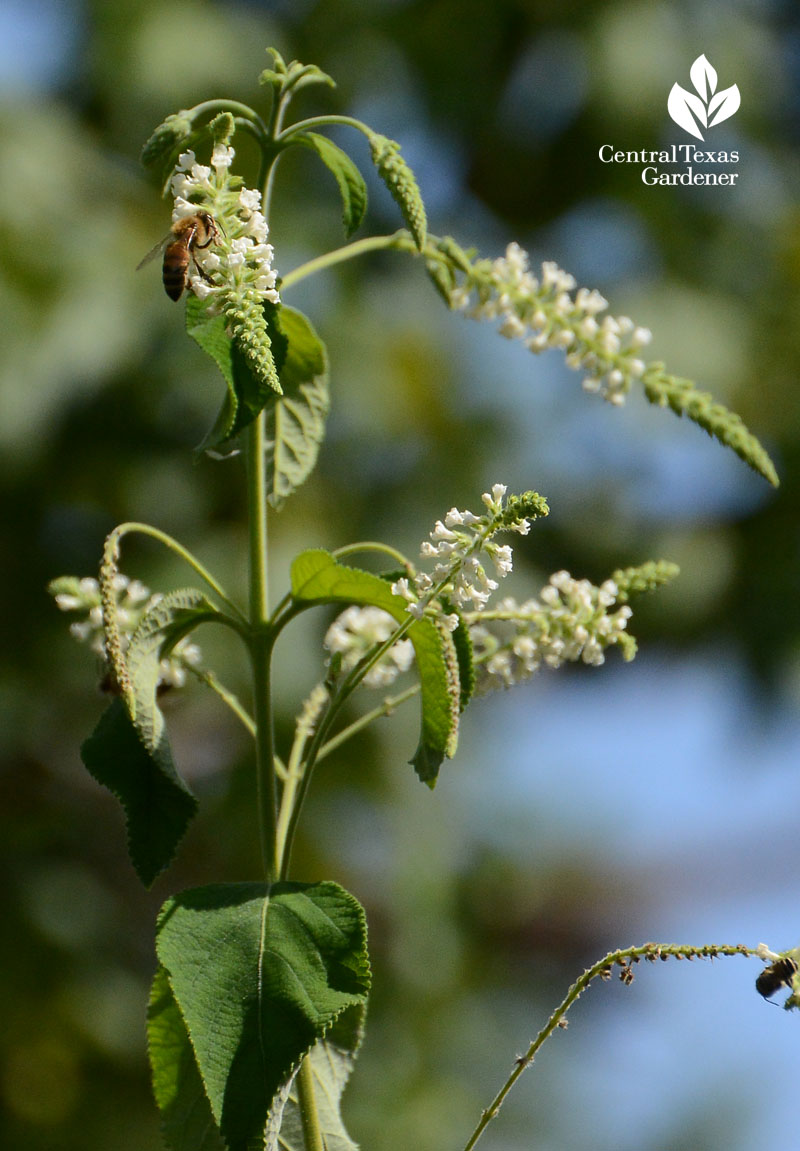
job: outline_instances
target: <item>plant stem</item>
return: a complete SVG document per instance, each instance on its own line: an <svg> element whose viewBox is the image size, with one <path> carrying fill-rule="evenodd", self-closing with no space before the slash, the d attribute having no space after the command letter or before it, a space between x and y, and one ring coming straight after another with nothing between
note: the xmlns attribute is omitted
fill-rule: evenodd
<svg viewBox="0 0 800 1151"><path fill-rule="evenodd" d="M208 113L216 113L227 111L234 115L245 119L258 126L261 133L265 134L265 126L261 118L252 108L236 100L215 98L194 106L189 112L193 119Z"/></svg>
<svg viewBox="0 0 800 1151"><path fill-rule="evenodd" d="M361 552L374 552L384 554L397 561L402 568L408 569L409 565L406 557L396 549L386 544L376 541L361 541L343 546L334 550L331 554L338 560L353 554L357 554Z"/></svg>
<svg viewBox="0 0 800 1151"><path fill-rule="evenodd" d="M565 997L524 1053L515 1060L515 1067L488 1107L482 1112L480 1120L465 1146L463 1151L472 1151L490 1122L497 1117L500 1108L514 1084L531 1064L540 1048L558 1027L566 1026L565 1017L569 1009L594 979L600 976L609 979L615 966L619 968L620 977L627 983L633 982L632 964L643 958L652 962L658 960L707 958L712 959L724 956L741 955L748 957L757 955L757 950L741 945L705 945L701 946L647 943L610 952L585 971L571 986Z"/></svg>
<svg viewBox="0 0 800 1151"><path fill-rule="evenodd" d="M278 877L284 880L288 868L287 839L292 816L297 803L297 796L307 766L304 762L304 753L311 727L309 721L300 716L298 720L295 738L286 766L277 821L276 836L276 855L279 868Z"/></svg>
<svg viewBox="0 0 800 1151"><path fill-rule="evenodd" d="M372 251L391 249L398 250L405 250L415 253L419 252L416 245L408 232L403 229L391 235L370 237L349 244L308 261L283 276L281 284L282 291L310 275L345 261L355 258Z"/></svg>
<svg viewBox="0 0 800 1151"><path fill-rule="evenodd" d="M271 698L270 667L273 638L269 625L267 553L267 515L265 457L265 419L263 411L249 427L247 433L247 466L250 588L250 651L253 676L257 786L257 802L259 821L259 834L265 877L269 883L276 877L276 834L277 806Z"/></svg>
<svg viewBox="0 0 800 1151"><path fill-rule="evenodd" d="M255 723L235 695L223 686L214 673L187 665L186 669L188 673L211 689L237 717L251 736L255 737L256 732Z"/></svg>
<svg viewBox="0 0 800 1151"><path fill-rule="evenodd" d="M322 745L315 761L319 762L360 731L377 719L391 715L395 709L419 693L422 687L418 682L395 696L385 698L382 703L360 717L328 740Z"/></svg>
<svg viewBox="0 0 800 1151"><path fill-rule="evenodd" d="M352 117L341 115L332 114L316 116L292 123L289 127L280 133L281 137L285 139L296 133L302 133L312 129L338 125L351 127L361 132L369 138L378 134L372 132L360 121Z"/></svg>
<svg viewBox="0 0 800 1151"><path fill-rule="evenodd" d="M127 534L140 534L148 536L162 543L191 567L229 609L234 613L238 620L245 622L245 617L237 605L229 598L227 594L207 569L201 564L199 560L174 538L159 529L145 523L135 522L127 522L118 526L112 534L120 541Z"/></svg>
<svg viewBox="0 0 800 1151"><path fill-rule="evenodd" d="M304 1141L304 1151L325 1151L316 1103L312 1069L308 1055L302 1062L297 1075L297 1087Z"/></svg>

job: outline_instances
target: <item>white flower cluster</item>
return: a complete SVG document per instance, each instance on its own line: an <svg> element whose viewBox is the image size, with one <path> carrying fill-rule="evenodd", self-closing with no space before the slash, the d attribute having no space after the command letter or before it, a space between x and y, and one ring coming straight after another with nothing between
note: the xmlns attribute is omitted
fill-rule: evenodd
<svg viewBox="0 0 800 1151"><path fill-rule="evenodd" d="M324 645L332 655L341 655L341 671L346 674L374 647L385 642L398 625L391 615L380 608L351 606L338 616L326 633ZM413 643L406 638L397 641L367 673L362 681L368 686L378 688L389 686L403 672L408 670L414 659Z"/></svg>
<svg viewBox="0 0 800 1151"><path fill-rule="evenodd" d="M78 641L87 643L92 650L105 661L104 617L99 584L95 578L61 577L49 586L58 607L64 612L80 612L84 617L70 624L70 632ZM114 589L117 596L117 619L124 653L134 631L145 614L161 600L162 596L153 592L138 580L131 580L119 573L114 579ZM159 669L159 687L183 687L187 677L187 668L197 666L201 658L200 648L185 637L175 645L168 658L161 661Z"/></svg>
<svg viewBox="0 0 800 1151"><path fill-rule="evenodd" d="M580 288L572 298L577 282L553 262L543 262L541 279L530 273L528 253L516 243L510 243L503 258L476 261L462 284L450 294L451 305L477 319L500 320L499 333L510 339L521 339L530 351L538 353L548 348L557 348L565 351L567 366L585 373L584 390L599 393L612 404L621 405L632 383L643 375L647 365L638 354L651 340L650 330L636 326L629 317L599 316L609 305L599 291Z"/></svg>
<svg viewBox="0 0 800 1151"><path fill-rule="evenodd" d="M509 546L496 544L491 537L500 530L510 530L526 535L530 529L529 520L523 516L511 519L505 514L503 503L507 489L505 485L495 483L490 493L483 493L482 500L487 510L482 516L452 508L442 521L437 521L427 540L421 546L421 557L437 559L432 573L422 572L416 574L411 582L406 576L399 579L392 585L392 591L408 602L408 611L417 618L421 618L429 604L443 593L460 611L471 607L477 612L483 611L491 595L498 587L498 581L487 574L486 565L488 560L495 575L503 579L512 569L512 551ZM453 631L458 625L459 619L456 613L437 613L442 621Z"/></svg>
<svg viewBox="0 0 800 1151"><path fill-rule="evenodd" d="M597 667L605 661L605 649L613 645L620 645L624 658L631 659L635 653L635 640L624 631L632 613L630 607L624 605L611 612L619 593L616 583L608 579L598 588L586 580L575 580L567 571L559 571L552 576L537 598L519 604L512 598L505 599L489 613L467 619L478 669L483 675L483 688L499 684L510 686L528 678L543 665L556 668L565 662L578 660Z"/></svg>
<svg viewBox="0 0 800 1151"><path fill-rule="evenodd" d="M238 179L231 178L229 170L235 154L233 147L218 143L213 149L210 167L198 163L193 150L181 154L171 181L171 190L175 199L172 224L197 213L199 207L210 212L218 228L214 243L204 248L194 247L193 256L202 274L193 269L189 277L189 285L197 297L204 300L216 295L221 299L211 302L217 311L227 310L232 300L244 298L247 293L256 293L258 297L278 304L277 275L271 266L275 250L267 243L268 227L262 211L261 195L259 191L240 186Z"/></svg>

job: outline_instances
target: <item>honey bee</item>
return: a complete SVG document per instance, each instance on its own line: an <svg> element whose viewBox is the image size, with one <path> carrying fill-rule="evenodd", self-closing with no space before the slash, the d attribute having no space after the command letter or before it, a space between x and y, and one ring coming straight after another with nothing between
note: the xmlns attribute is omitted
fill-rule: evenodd
<svg viewBox="0 0 800 1151"><path fill-rule="evenodd" d="M756 990L765 998L769 998L784 985L791 987L794 975L798 970L798 964L792 957L784 956L765 968L756 979Z"/></svg>
<svg viewBox="0 0 800 1151"><path fill-rule="evenodd" d="M163 263L162 278L166 293L173 300L178 301L186 287L191 263L204 279L209 279L196 260L196 251L207 248L219 238L219 227L213 216L205 210L198 210L195 214L181 218L173 224L170 233L151 250L138 265L137 270L145 265L163 251Z"/></svg>

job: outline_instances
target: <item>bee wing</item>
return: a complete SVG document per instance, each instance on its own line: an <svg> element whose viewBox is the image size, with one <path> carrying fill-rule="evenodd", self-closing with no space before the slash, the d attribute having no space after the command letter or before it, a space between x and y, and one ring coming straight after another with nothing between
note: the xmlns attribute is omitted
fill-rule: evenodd
<svg viewBox="0 0 800 1151"><path fill-rule="evenodd" d="M137 266L136 269L138 271L162 253L171 240L175 238L170 232L169 234L157 243L144 257Z"/></svg>

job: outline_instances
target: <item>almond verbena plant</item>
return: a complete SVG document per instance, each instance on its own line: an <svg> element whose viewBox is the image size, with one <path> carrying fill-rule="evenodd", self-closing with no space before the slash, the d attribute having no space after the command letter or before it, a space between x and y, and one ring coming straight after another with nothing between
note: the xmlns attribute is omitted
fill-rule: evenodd
<svg viewBox="0 0 800 1151"><path fill-rule="evenodd" d="M631 388L699 424L773 484L778 482L769 456L738 418L693 385L643 358L650 334L627 318L607 315L607 301L549 262L535 274L517 243L496 260L479 258L452 239L429 234L420 189L397 144L350 116L326 115L287 123L292 96L303 87L333 82L316 67L285 62L271 49L272 65L260 77L270 101L267 117L236 101L212 100L167 117L143 148L144 165L156 171L173 203L172 230L164 249L165 281L174 299L185 291L187 332L219 367L224 386L220 411L201 449L218 459L240 451L246 459L249 601L238 604L199 559L155 525L123 523L106 540L98 578L61 577L50 586L59 608L72 616L71 632L94 652L110 702L81 752L86 767L124 806L132 865L147 887L169 866L198 804L172 757L159 700L197 680L211 687L251 734L263 873L244 883L210 885L177 893L166 901L156 923L157 970L149 1004L148 1047L165 1142L173 1150L353 1149L340 1114L340 1098L361 1041L370 977L365 915L355 896L328 878L312 884L292 880L292 846L316 764L374 720L417 698L420 739L409 760L422 782L433 788L444 762L456 754L460 717L476 691L504 689L572 661L598 668L613 648L627 661L635 656L631 600L674 579L678 569L664 560L612 572L599 586L561 570L523 601L497 593L513 564L512 542L535 552L536 522L549 513L545 498L533 491L512 494L498 481L472 510L445 507L413 558L388 543L352 543L332 552L312 548L295 557L281 598L273 602L267 588L267 519L284 505L314 469L329 410L327 353L309 318L289 305L292 287L316 272L381 248L411 255L451 310L488 322L533 353L558 348L588 390L619 406ZM349 155L324 132L345 125L367 136L374 168L395 200L405 226L393 234L355 240L278 276L268 225L272 189L281 155L292 148L310 149L336 179L347 238L361 225L368 200L363 176ZM794 1007L796 962L765 947L645 945L612 953L581 976L477 1122L466 1146L473 1147L513 1084L589 982L616 969L628 983L639 960L757 953L768 965L760 990L789 986ZM333 604L336 612L319 655L319 681L299 707L292 746L277 747L273 721L274 647L279 636L306 610ZM155 594L120 571L121 543L131 534L146 534L176 554L193 574L191 585ZM247 649L253 679L249 709L220 683L191 636L205 623L219 624ZM261 158L258 186L250 189L236 172L236 143L243 133L255 140ZM345 704L362 688L384 693L355 720L343 721ZM361 569L350 557L369 552L388 569L384 576Z"/></svg>

